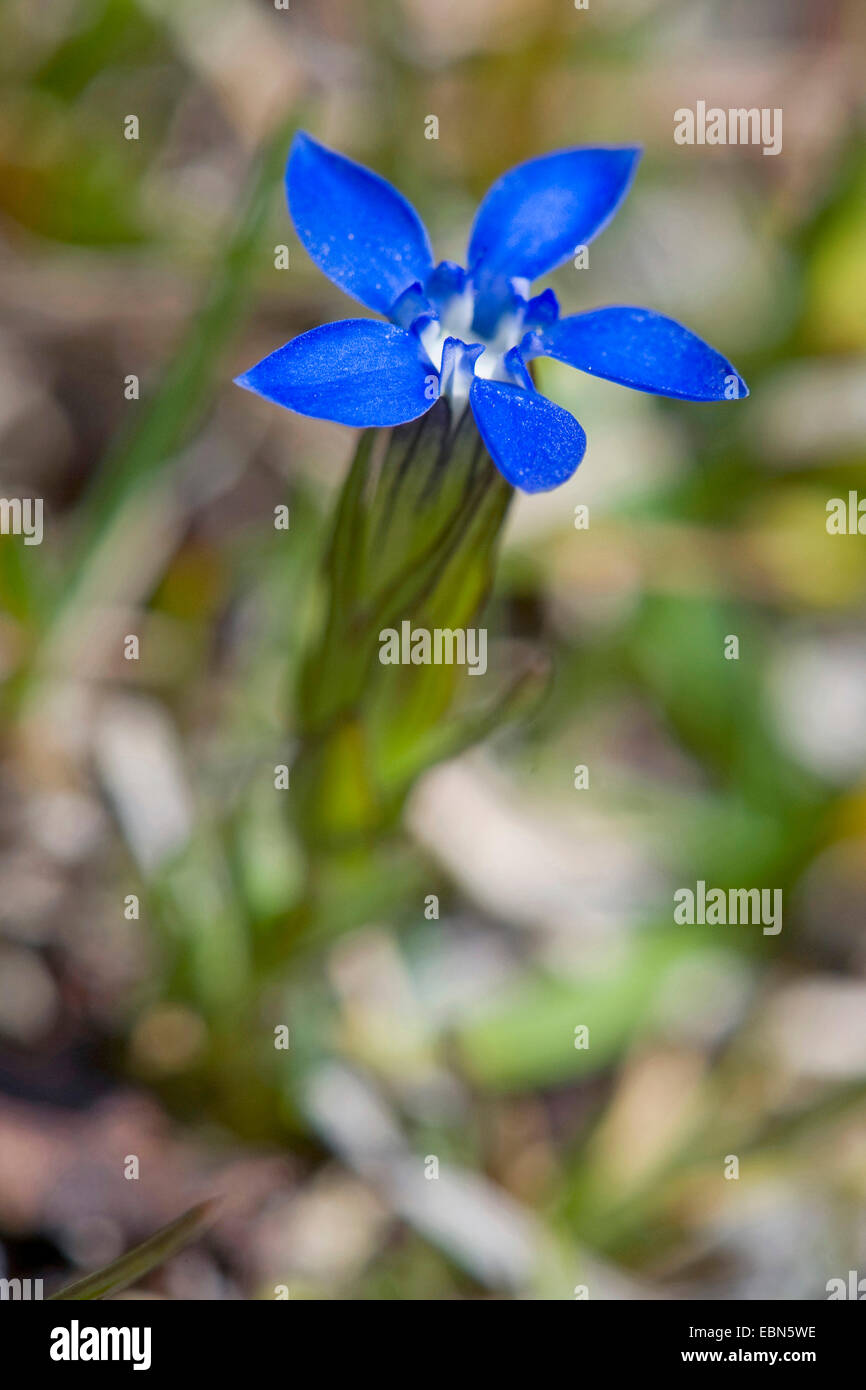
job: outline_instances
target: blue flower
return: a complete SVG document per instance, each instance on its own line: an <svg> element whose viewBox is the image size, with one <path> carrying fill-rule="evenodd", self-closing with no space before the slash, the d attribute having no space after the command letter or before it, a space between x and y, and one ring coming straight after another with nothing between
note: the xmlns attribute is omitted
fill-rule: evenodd
<svg viewBox="0 0 866 1390"><path fill-rule="evenodd" d="M512 169L495 182L477 210L465 269L448 261L435 265L425 227L411 205L384 179L299 132L293 143L286 172L287 202L300 239L316 264L342 289L389 320L348 319L312 329L279 348L237 379L240 385L296 412L353 426L394 426L420 417L443 394L460 413L468 401L488 451L508 482L530 493L554 488L571 476L583 457L587 438L574 416L536 392L526 363L545 355L597 376L649 393L702 402L747 396L747 386L728 361L682 325L651 310L616 306L562 318L552 290L530 297L531 282L557 268L608 224L627 194L641 154L637 147L579 148L549 154Z"/></svg>

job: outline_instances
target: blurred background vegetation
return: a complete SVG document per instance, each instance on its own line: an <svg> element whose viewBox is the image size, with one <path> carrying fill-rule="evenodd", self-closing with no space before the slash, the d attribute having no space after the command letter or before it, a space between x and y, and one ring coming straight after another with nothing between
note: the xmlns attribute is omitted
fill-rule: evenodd
<svg viewBox="0 0 866 1390"><path fill-rule="evenodd" d="M618 0L577 11L568 0L295 0L286 12L263 0L7 0L2 13L0 147L0 495L45 498L45 543L0 539L0 1273L61 1279L107 1262L206 1195L223 1193L221 1216L207 1236L145 1279L137 1294L173 1298L354 1298L589 1297L824 1298L826 1279L866 1268L866 551L862 537L827 535L825 503L862 485L866 389L866 147L863 136L864 11L856 0ZM326 517L353 450L351 431L284 413L233 388L231 376L301 330L358 311L305 258L284 208L281 168L297 124L392 179L422 212L439 255L461 260L475 202L496 175L519 160L563 145L643 141L647 153L627 205L579 271L568 265L553 278L564 310L636 302L680 318L732 359L753 390L736 408L655 400L542 362L544 390L579 416L590 440L585 462L566 488L513 505L489 612L493 683L527 660L549 663L549 684L533 712L420 780L401 828L328 873L312 924L302 914L309 870L273 768L294 758L294 679L320 600L316 577ZM784 151L675 146L672 112L697 102L784 109ZM696 883L784 889L784 930L673 925L672 892ZM140 635L140 660L123 660L125 634ZM726 635L740 636L740 661L723 659ZM576 505L590 506L590 530L573 528ZM127 115L139 116L139 140L123 138Z"/></svg>

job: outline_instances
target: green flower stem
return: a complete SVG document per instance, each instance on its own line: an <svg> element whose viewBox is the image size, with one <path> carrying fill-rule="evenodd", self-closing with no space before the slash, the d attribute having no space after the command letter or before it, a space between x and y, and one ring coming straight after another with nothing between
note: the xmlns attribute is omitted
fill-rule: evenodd
<svg viewBox="0 0 866 1390"><path fill-rule="evenodd" d="M298 714L301 748L292 772L292 804L299 834L309 849L344 848L375 838L395 823L413 781L437 757L435 749L455 744L453 723L447 740L437 736L451 721L461 673L454 665L381 666L379 634L408 620L414 628L464 629L474 624L488 596L493 578L497 544L512 492L490 460L467 412L455 428L445 401L420 420L394 430L384 441L370 431L362 436L340 498L325 564L327 608L322 630L312 645L300 677Z"/></svg>

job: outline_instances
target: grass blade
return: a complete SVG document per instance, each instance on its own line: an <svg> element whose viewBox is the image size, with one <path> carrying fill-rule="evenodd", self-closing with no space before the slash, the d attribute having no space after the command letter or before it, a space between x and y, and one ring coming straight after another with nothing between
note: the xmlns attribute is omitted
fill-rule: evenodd
<svg viewBox="0 0 866 1390"><path fill-rule="evenodd" d="M210 1199L194 1206L179 1218L162 1228L146 1241L104 1268L88 1275L53 1294L52 1301L90 1301L103 1299L128 1287L202 1235L214 1219L218 1199Z"/></svg>

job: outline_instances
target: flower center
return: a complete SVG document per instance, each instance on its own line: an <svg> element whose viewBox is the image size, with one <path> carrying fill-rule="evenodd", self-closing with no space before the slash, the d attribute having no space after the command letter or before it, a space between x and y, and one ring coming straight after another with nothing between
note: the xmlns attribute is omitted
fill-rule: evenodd
<svg viewBox="0 0 866 1390"><path fill-rule="evenodd" d="M467 280L462 288L446 297L430 296L438 311L438 318L429 321L419 332L420 341L431 362L440 374L440 390L456 403L463 403L468 396L473 375L514 384L520 384L506 365L505 356L523 338L526 299L509 286L510 294L492 293ZM453 350L446 349L450 339L454 343Z"/></svg>

